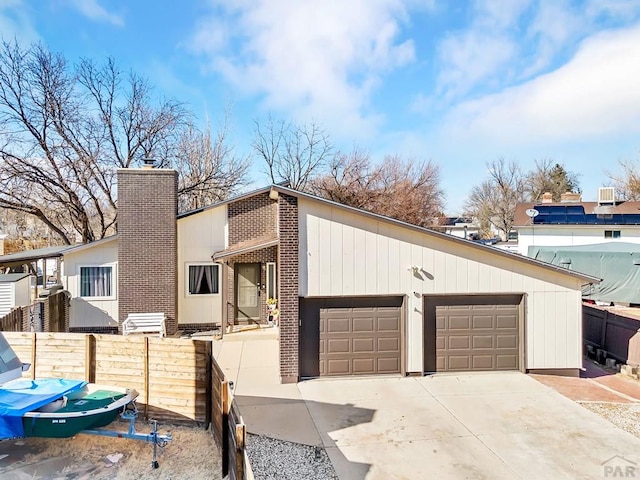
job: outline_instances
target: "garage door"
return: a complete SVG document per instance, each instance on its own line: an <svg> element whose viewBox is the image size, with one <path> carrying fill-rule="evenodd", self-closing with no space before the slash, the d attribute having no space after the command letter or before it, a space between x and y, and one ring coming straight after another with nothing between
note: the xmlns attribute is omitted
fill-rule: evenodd
<svg viewBox="0 0 640 480"><path fill-rule="evenodd" d="M401 373L401 313L399 307L365 307L363 308L326 308L320 310L320 343L319 347L320 375L351 375Z"/></svg>
<svg viewBox="0 0 640 480"><path fill-rule="evenodd" d="M425 328L428 341L425 344L425 362L427 371L445 372L450 371L475 371L520 370L520 301L522 296L503 295L501 296L459 297L428 303L424 310L428 316L434 317L434 321L426 322Z"/></svg>

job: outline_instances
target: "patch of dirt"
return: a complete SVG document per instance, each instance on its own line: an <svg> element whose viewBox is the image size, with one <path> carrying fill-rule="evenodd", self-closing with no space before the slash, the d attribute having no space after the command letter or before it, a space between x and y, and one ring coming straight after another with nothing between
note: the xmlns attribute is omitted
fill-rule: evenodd
<svg viewBox="0 0 640 480"><path fill-rule="evenodd" d="M43 480L125 479L156 480L189 479L221 479L221 463L219 454L210 431L191 426L159 425L159 434L171 433L173 439L163 448L157 447L159 469L152 468L153 444L142 441L92 435L80 435L67 439L26 438L19 440L7 440L0 442L0 477L4 480L36 479ZM119 431L128 431L128 422L115 421L109 428ZM148 433L152 429L144 421L136 424L137 433Z"/></svg>

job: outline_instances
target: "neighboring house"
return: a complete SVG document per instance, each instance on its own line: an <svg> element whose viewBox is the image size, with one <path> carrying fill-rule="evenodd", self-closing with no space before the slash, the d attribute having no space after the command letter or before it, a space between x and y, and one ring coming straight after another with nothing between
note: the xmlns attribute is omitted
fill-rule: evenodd
<svg viewBox="0 0 640 480"><path fill-rule="evenodd" d="M617 202L612 188L600 188L598 202L582 202L579 194L565 194L561 203L553 203L548 195L539 203L522 203L517 205L514 217L514 228L518 233L518 252L527 256L531 247L587 245L610 242L640 243L640 202ZM527 216L528 212L537 216Z"/></svg>
<svg viewBox="0 0 640 480"><path fill-rule="evenodd" d="M19 306L29 305L31 301L31 283L32 275L25 273L15 273L11 274L4 274L0 275L0 318L6 315L12 310Z"/></svg>
<svg viewBox="0 0 640 480"><path fill-rule="evenodd" d="M479 227L475 224L471 218L463 217L444 217L440 219L440 228L437 230L441 230L448 234L455 236L459 238L470 239L480 238L479 231Z"/></svg>
<svg viewBox="0 0 640 480"><path fill-rule="evenodd" d="M636 281L640 278L638 252L640 245L640 202L616 202L613 187L600 188L598 202L582 202L579 194L564 194L560 203L553 203L547 194L539 204L528 203L518 204L515 213L515 227L518 232L518 253L569 269L589 274L603 279L599 285L584 289L584 297L595 301L634 304L640 303L640 294Z"/></svg>
<svg viewBox="0 0 640 480"><path fill-rule="evenodd" d="M280 186L271 186L195 211L177 215L177 175L173 170L143 168L118 170L119 206L117 236L70 250L64 254L65 283L76 303L87 302L81 315L72 314L71 331L114 331L131 312L165 312L169 335L181 330L207 330L218 324L267 324L267 298L278 299L281 382L295 382L302 378L329 375L416 374L441 371L502 370L539 371L577 375L582 365L581 287L598 282L598 278L346 206Z"/></svg>

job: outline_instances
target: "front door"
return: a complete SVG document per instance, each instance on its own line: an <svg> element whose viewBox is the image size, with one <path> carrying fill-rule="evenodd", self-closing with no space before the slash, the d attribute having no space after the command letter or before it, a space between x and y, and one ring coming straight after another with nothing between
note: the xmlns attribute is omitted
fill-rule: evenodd
<svg viewBox="0 0 640 480"><path fill-rule="evenodd" d="M236 276L236 316L237 320L250 320L259 321L260 317L259 292L260 274L260 264L255 263L249 264L235 264Z"/></svg>

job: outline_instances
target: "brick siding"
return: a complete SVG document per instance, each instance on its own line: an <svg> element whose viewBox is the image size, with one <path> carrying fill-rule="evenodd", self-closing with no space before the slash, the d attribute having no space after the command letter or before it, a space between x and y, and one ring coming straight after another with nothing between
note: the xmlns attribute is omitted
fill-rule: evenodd
<svg viewBox="0 0 640 480"><path fill-rule="evenodd" d="M277 203L270 199L268 193L264 193L228 204L229 247L249 240L270 237L275 237L277 233Z"/></svg>
<svg viewBox="0 0 640 480"><path fill-rule="evenodd" d="M120 332L122 323L130 313L142 313L163 312L167 315L166 327L168 335L176 334L177 327L177 174L174 170L145 168L141 169L118 169L118 295Z"/></svg>
<svg viewBox="0 0 640 480"><path fill-rule="evenodd" d="M277 234L277 202L269 198L269 193L267 192L228 204L229 247L245 242L265 238L275 238ZM235 279L235 264L244 263L260 263L260 294L259 301L260 323L264 325L267 321L266 292L266 262L277 262L277 246L268 248L242 254L230 258L227 263L228 267L227 272L227 324L231 325L241 323L236 320Z"/></svg>
<svg viewBox="0 0 640 480"><path fill-rule="evenodd" d="M299 239L298 222L298 203L296 197L280 194L278 202L279 208L279 234L280 238L278 263L279 267L280 351L280 374L282 383L290 383L299 381L299 330L298 326L299 318L298 260Z"/></svg>

